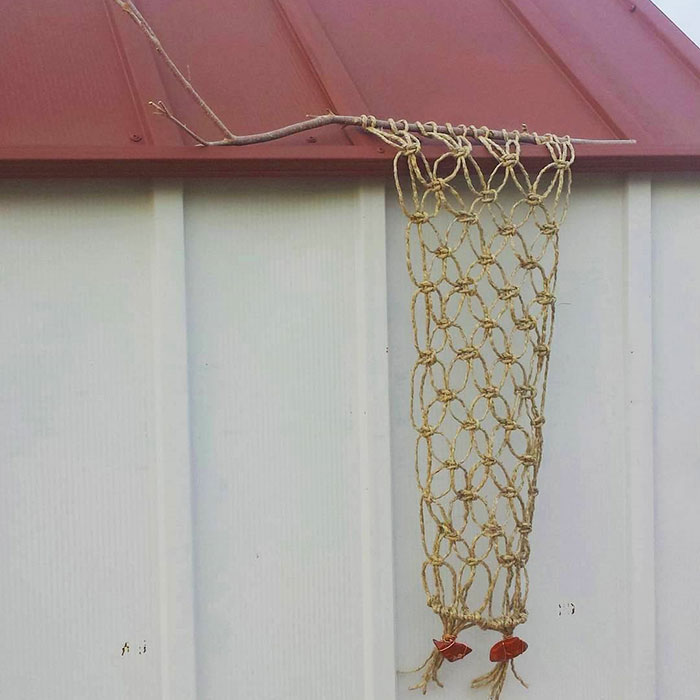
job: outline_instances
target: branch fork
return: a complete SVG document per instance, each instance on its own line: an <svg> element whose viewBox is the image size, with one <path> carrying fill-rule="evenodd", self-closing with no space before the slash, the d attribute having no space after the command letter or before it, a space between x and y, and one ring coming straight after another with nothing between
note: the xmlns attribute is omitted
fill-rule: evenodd
<svg viewBox="0 0 700 700"><path fill-rule="evenodd" d="M114 0L117 6L125 12L138 26L178 81L191 96L222 135L219 140L208 140L189 127L177 117L163 101L151 101L147 103L154 108L155 113L168 119L197 142L197 146L241 146L271 141L302 132L334 124L345 126L363 127L366 120L361 117L336 115L330 109L327 114L316 116L308 115L305 121L292 124L270 131L247 135L235 135L224 122L205 101L165 50L156 33L135 5L133 0ZM461 133L473 140L478 140L478 136L485 135L496 141L506 141L517 136L521 143L539 144L542 139L535 134L528 132L524 124L522 131L493 131L483 127L479 129L469 128L468 133L460 127L450 127L446 126L436 126L438 133ZM571 142L575 144L587 143L592 144L632 144L634 140L612 139L608 140L571 138ZM407 130L419 134L422 128L416 123L403 122ZM377 120L372 123L379 128L391 128L391 123L387 120Z"/></svg>

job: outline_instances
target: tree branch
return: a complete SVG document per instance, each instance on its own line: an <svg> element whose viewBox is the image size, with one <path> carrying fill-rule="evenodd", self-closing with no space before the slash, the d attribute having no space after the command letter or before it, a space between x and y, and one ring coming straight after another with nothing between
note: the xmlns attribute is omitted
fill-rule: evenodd
<svg viewBox="0 0 700 700"><path fill-rule="evenodd" d="M239 135L232 138L206 142L207 146L239 146L255 144L275 140L301 132L333 124L363 127L363 117L328 114L320 116L315 116L307 120L289 125L270 131L247 135ZM537 135L527 132L500 130L495 131L484 127L479 128L456 126L450 128L443 125L439 125L434 128L437 133L463 135L477 141L479 136L488 136L494 140L504 142L517 135L521 143L539 144ZM571 138L572 144L634 144L636 140ZM406 127L409 132L421 134L425 131L429 133L433 131L433 127L422 129L417 123L405 122L401 120L396 120L402 130ZM380 128L391 129L391 122L387 120L375 119L372 124Z"/></svg>
<svg viewBox="0 0 700 700"><path fill-rule="evenodd" d="M160 116L164 116L174 122L177 126L183 130L198 142L198 145L203 146L212 145L213 142L208 141L199 135L178 119L162 101L155 102L150 100L148 104L154 108L154 113Z"/></svg>
<svg viewBox="0 0 700 700"><path fill-rule="evenodd" d="M223 122L208 105L166 52L154 31L131 0L114 0L117 5L128 14L135 23L139 26L168 67L185 89L192 96L203 111L222 133L226 139L235 139L234 135ZM162 113L183 128L182 124L167 110ZM210 145L210 143L194 135L189 130L184 129L203 145Z"/></svg>
<svg viewBox="0 0 700 700"><path fill-rule="evenodd" d="M363 127L368 118L330 114L314 117L270 131L247 135L235 135L208 105L166 52L156 34L131 0L113 0L116 4L130 16L143 32L179 82L194 99L208 117L222 133L225 138L218 140L207 140L200 136L178 119L162 101L148 103L155 108L156 113L167 118L193 138L201 146L241 146L267 142L332 124ZM527 132L525 126L522 131L491 130L484 127L479 128L459 126L451 127L446 126L435 126L437 132L446 134L451 133L464 136L477 141L480 136L489 136L494 140L504 142L517 136L521 143L540 144L537 134ZM634 144L636 140L570 138L573 144ZM415 133L422 133L427 129L422 125L399 120L401 127ZM387 120L371 120L373 125L381 128L392 129L392 123ZM432 125L427 131L433 131Z"/></svg>

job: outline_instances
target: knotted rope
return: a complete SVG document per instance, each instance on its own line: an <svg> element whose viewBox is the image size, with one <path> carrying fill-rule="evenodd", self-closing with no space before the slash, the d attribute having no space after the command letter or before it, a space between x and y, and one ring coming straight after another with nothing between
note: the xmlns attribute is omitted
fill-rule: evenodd
<svg viewBox="0 0 700 700"><path fill-rule="evenodd" d="M542 448L542 432L553 322L560 227L568 208L574 152L569 138L534 134L536 142L547 150L551 161L532 178L521 161L521 145L517 132L499 132L500 145L489 129L447 125L447 133L438 132L436 123L419 124L420 136L408 131L406 122L389 120L390 128L379 128L374 117L362 116L362 127L397 150L392 164L397 197L407 220L405 235L407 271L414 288L410 306L416 358L411 374L410 416L416 433L415 470L420 500L419 522L424 553L422 580L428 604L441 619L443 639L451 639L472 626L500 632L508 643L492 670L473 681L473 687L489 687L491 700L500 698L509 665L518 679L512 659L528 646L512 636L516 627L527 620L529 537L532 526ZM437 675L444 658L436 647L421 667L422 677L416 687L425 692L431 681L441 685ZM495 162L489 173L474 158L472 140L481 144ZM446 150L430 163L422 151L421 137L438 143Z"/></svg>

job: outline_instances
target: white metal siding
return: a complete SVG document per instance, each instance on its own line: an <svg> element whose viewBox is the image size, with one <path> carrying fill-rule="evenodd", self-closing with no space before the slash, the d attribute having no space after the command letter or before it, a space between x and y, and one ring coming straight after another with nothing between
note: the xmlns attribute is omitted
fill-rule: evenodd
<svg viewBox="0 0 700 700"><path fill-rule="evenodd" d="M150 188L140 183L81 183L65 182L7 182L0 184L0 298L2 306L0 378L2 405L0 451L0 660L0 697L8 700L116 698L157 698L162 694L159 667L158 530L154 460L154 398L151 291L152 213ZM128 640L133 651L121 658L121 648ZM146 654L137 654L146 639Z"/></svg>
<svg viewBox="0 0 700 700"><path fill-rule="evenodd" d="M172 182L0 182L0 243L2 426L0 481L0 659L0 698L65 700L310 699L404 700L411 677L394 673L420 665L440 630L421 589L412 431L407 421L408 371L413 359L403 245L403 223L390 187L381 182L279 180ZM697 177L577 176L570 215L562 234L557 313L536 524L532 538L530 620L521 633L531 646L518 665L532 689L509 683L507 697L585 700L694 700L700 672L690 655L700 605L693 591L700 574L697 509L699 381L700 289L695 280L700 183ZM468 689L469 679L487 669L491 635L473 629L463 634L475 651L463 662L445 667L444 700L485 695Z"/></svg>
<svg viewBox="0 0 700 700"><path fill-rule="evenodd" d="M390 605L391 578L387 578L384 597L371 586L375 562L370 557L368 490L379 485L386 496L386 531L378 533L378 555L390 559L388 429L386 382L386 294L384 277L384 201L382 189L334 183L250 182L203 183L188 187L186 198L187 261L193 461L196 605L200 697L213 700L237 693L267 700L286 697L355 700L374 684L365 649L375 622L364 614L374 597ZM380 406L368 404L370 374L376 374L384 392ZM380 452L367 446L375 427L384 441ZM394 672L384 666L375 680L385 689ZM377 332L371 348L366 337L370 329ZM367 313L368 297L373 301L372 316ZM370 426L368 410L378 422ZM383 659L393 666L393 654Z"/></svg>
<svg viewBox="0 0 700 700"><path fill-rule="evenodd" d="M700 491L700 287L697 258L700 253L700 179L694 176L657 177L652 193L653 281L654 432L656 560L655 576L656 586L658 697L662 699L695 700L700 686L700 667L695 654L696 632L700 615L700 599L697 594L700 583L700 509L697 504Z"/></svg>

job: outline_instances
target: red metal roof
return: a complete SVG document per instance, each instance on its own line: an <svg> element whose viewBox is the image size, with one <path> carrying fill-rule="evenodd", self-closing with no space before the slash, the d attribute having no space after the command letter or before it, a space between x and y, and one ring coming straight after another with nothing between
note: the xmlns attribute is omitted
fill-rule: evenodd
<svg viewBox="0 0 700 700"><path fill-rule="evenodd" d="M586 137L638 139L637 146L580 146L579 169L700 169L700 50L648 0L380 0L196 0L136 0L169 52L208 102L236 134L265 131L327 111L514 128L525 122L530 130ZM211 175L244 172L383 172L390 157L371 138L354 130L331 127L264 145L221 148L195 148L188 137L146 107L147 100L163 100L192 127L213 139L220 136L158 58L137 26L109 0L45 0L40 3L9 3L3 10L0 37L3 58L0 87L0 175L96 174L101 175Z"/></svg>

